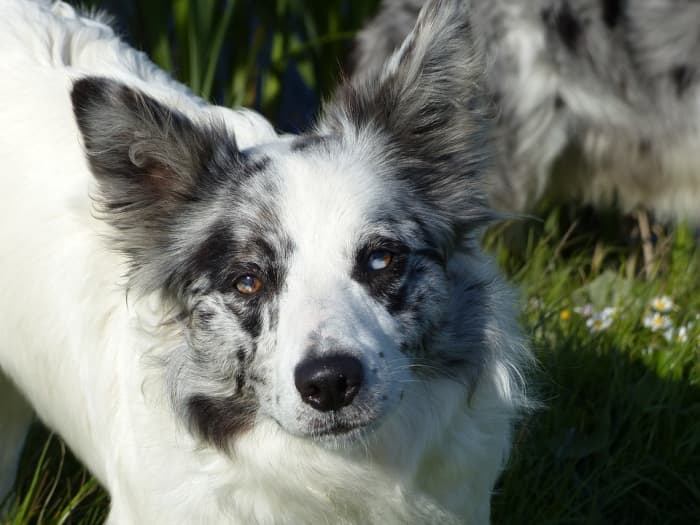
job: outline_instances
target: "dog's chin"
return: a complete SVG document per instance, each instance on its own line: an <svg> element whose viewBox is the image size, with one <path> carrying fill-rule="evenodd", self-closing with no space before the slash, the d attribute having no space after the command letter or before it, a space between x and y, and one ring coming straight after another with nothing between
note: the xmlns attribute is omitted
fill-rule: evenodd
<svg viewBox="0 0 700 525"><path fill-rule="evenodd" d="M375 422L370 419L365 420L357 420L353 421L337 420L330 422L321 421L312 423L309 434L312 439L337 439L352 438L355 434L371 432Z"/></svg>
<svg viewBox="0 0 700 525"><path fill-rule="evenodd" d="M310 441L325 448L335 449L342 448L350 448L357 443L365 443L376 431L381 424L381 418L363 417L346 418L335 415L324 417L314 418L301 429L290 430L278 422L286 431L299 437Z"/></svg>
<svg viewBox="0 0 700 525"><path fill-rule="evenodd" d="M298 407L298 411L290 421L287 417L279 417L271 416L283 431L296 437L325 448L342 448L347 449L358 443L365 447L368 442L378 440L381 430L389 420L397 407L383 400L383 402L375 403L362 402L361 406L352 405L337 411L319 412L304 406Z"/></svg>
<svg viewBox="0 0 700 525"><path fill-rule="evenodd" d="M357 443L365 443L368 438L374 433L380 422L369 419L368 420L352 421L337 420L330 422L321 421L312 423L306 433L306 437L321 446L333 449L350 447Z"/></svg>

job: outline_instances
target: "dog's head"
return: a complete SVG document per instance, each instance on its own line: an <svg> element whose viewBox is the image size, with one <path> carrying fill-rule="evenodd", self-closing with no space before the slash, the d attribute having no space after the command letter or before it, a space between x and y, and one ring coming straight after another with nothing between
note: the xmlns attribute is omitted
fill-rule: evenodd
<svg viewBox="0 0 700 525"><path fill-rule="evenodd" d="M414 31L380 74L342 87L311 134L241 151L222 125L197 123L144 94L109 79L86 78L76 82L71 96L92 171L98 180L97 208L115 230L114 243L129 258L131 289L144 293L158 292L176 308L184 343L166 355L167 381L176 410L196 436L221 447L262 418L273 419L289 433L322 440L349 440L380 424L401 405L406 390L422 388L437 377L451 377L468 384L483 360L488 286L464 270L463 259L478 248L474 237L489 216L479 173L485 150L478 77L480 70L461 0L431 2Z"/></svg>

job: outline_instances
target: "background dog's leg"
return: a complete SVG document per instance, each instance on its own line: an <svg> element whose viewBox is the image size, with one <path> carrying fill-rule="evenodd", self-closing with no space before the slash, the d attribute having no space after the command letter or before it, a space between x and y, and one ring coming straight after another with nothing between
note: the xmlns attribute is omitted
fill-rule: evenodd
<svg viewBox="0 0 700 525"><path fill-rule="evenodd" d="M641 209L637 211L637 217L640 230L644 260L644 271L645 277L649 278L653 277L654 249L652 241L651 230L647 210Z"/></svg>
<svg viewBox="0 0 700 525"><path fill-rule="evenodd" d="M0 371L0 503L4 499L14 484L17 465L28 429L33 419L33 413L31 408L14 386ZM2 510L0 507L0 515Z"/></svg>

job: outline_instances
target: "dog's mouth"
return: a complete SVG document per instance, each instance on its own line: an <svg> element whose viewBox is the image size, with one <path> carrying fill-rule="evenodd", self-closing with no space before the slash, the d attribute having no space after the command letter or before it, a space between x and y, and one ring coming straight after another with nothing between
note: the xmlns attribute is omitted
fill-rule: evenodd
<svg viewBox="0 0 700 525"><path fill-rule="evenodd" d="M372 432L378 425L376 418L367 417L347 419L332 415L328 418L318 419L311 421L308 427L308 438L322 442L352 442Z"/></svg>
<svg viewBox="0 0 700 525"><path fill-rule="evenodd" d="M336 410L313 410L305 405L296 405L292 418L284 417L284 412L278 415L271 411L270 416L283 430L297 437L326 446L333 447L337 446L348 447L357 441L374 440L374 435L388 422L398 403L400 397L395 395L397 403L391 403L389 394L377 389L360 399Z"/></svg>
<svg viewBox="0 0 700 525"><path fill-rule="evenodd" d="M355 423L337 422L333 424L325 424L313 425L311 429L311 436L320 438L330 436L340 436L348 434L359 429L364 429L370 423Z"/></svg>

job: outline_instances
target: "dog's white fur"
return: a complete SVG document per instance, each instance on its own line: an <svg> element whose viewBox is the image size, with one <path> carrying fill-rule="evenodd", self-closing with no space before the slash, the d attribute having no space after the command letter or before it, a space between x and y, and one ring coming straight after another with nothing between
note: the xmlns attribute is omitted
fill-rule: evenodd
<svg viewBox="0 0 700 525"><path fill-rule="evenodd" d="M182 336L175 328L160 326L168 314L157 295L135 299L125 293L126 258L107 247L110 228L94 216L90 197L94 183L82 147L69 96L73 81L88 74L105 76L135 87L198 121L222 118L242 150L277 140L272 127L257 114L209 106L152 64L144 55L123 44L99 18L81 16L66 4L4 0L0 2L0 186L5 197L0 215L0 367L0 443L0 497L12 487L19 452L34 409L39 418L59 434L109 492L112 501L108 524L323 523L488 523L490 493L510 448L510 424L522 397L510 366L522 349L512 318L511 299L482 255L463 255L455 264L481 274L499 290L490 308L504 316L489 328L493 345L505 353L487 364L469 397L455 380L433 381L430 392L406 389L408 412L399 412L383 425L383 437L357 449L333 450L287 432L271 419L258 418L251 429L237 437L229 454L198 442L174 415L160 373L146 358L171 351ZM345 184L328 177L328 183L310 189L292 176L287 181L285 210L313 192L312 198L333 207ZM319 210L308 205L305 214L287 213L291 230L307 228ZM338 243L335 230L327 230L326 244ZM293 267L302 281L309 266ZM290 335L303 329L303 323L287 327ZM303 260L314 262L312 245ZM291 302L309 290L285 296Z"/></svg>

